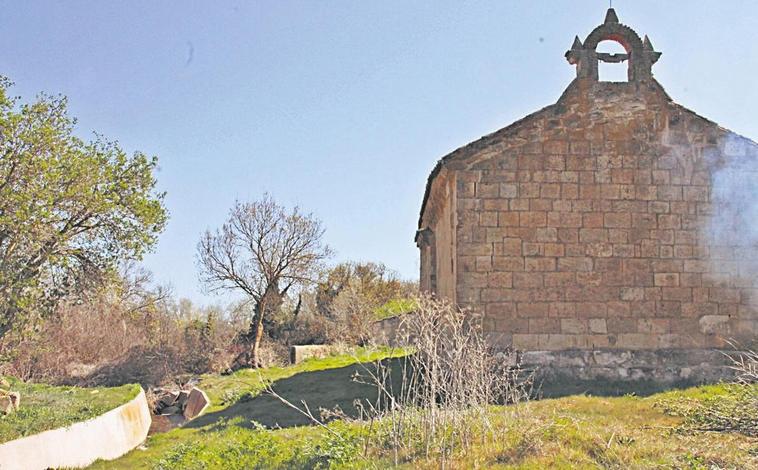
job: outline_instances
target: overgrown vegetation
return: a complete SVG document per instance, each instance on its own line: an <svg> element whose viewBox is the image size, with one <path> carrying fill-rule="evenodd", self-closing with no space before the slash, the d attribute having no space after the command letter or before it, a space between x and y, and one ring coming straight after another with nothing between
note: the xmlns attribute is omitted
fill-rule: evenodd
<svg viewBox="0 0 758 470"><path fill-rule="evenodd" d="M325 333L324 342L342 341L354 344L362 344L368 341L370 334L370 324L376 320L412 311L415 306L414 298L417 293L416 283L404 281L394 272L381 263L364 262L360 263L347 262L339 264L324 272L312 293L306 293L305 299L307 308L328 325Z"/></svg>
<svg viewBox="0 0 758 470"><path fill-rule="evenodd" d="M684 418L678 429L682 433L711 432L735 432L758 438L758 366L758 354L753 350L731 356L732 367L736 373L737 381L735 383L705 388L697 395L677 396L674 392L668 399L659 401L658 404L666 413Z"/></svg>
<svg viewBox="0 0 758 470"><path fill-rule="evenodd" d="M258 394L263 388L260 378L276 386L290 380L299 392L288 394L280 389L291 401L306 400L318 415L319 400L325 394L304 385L328 382L334 390L356 386L353 391L366 393L349 379L357 371L364 371L390 350L371 352L363 350L358 355L364 363L358 367L350 355L308 361L297 366L240 372L227 376L206 376L200 385L211 391L213 403L228 390L249 391L245 398L214 407L198 425L176 429L150 438L144 450L136 450L117 461L97 463L94 468L134 469L257 468L261 469L358 468L376 469L389 468L438 469L440 465L439 455L425 456L421 439L418 447L398 456L396 467L391 419L332 421L320 426L277 427L260 425L268 416L255 413L265 406L269 414L284 414L289 408L279 402L279 408L272 408L267 396ZM758 441L740 433L678 432L684 418L666 414L657 403L678 399L702 402L709 397L716 398L727 392L723 386L708 386L659 394L644 398L633 396L607 398L582 395L503 406L488 406L485 411L492 428L475 428L476 436L466 448L452 448L446 455L446 468L670 468L674 469L755 468L758 463ZM355 367L339 376L327 375L351 365ZM366 395L356 395L356 399L366 400ZM466 423L476 426L479 419Z"/></svg>
<svg viewBox="0 0 758 470"><path fill-rule="evenodd" d="M13 341L8 335L25 336L62 301L81 298L113 274L118 263L139 258L154 245L167 220L162 193L155 191L156 181L153 174L157 166L157 158L137 152L130 156L115 142L98 135L87 143L74 135L75 119L67 114L67 98L41 95L32 103L24 104L10 94L11 81L0 76L0 340Z"/></svg>
<svg viewBox="0 0 758 470"><path fill-rule="evenodd" d="M58 387L42 384L26 383L14 378L6 377L12 389L21 393L22 405L16 412L0 417L0 443L48 430L66 426L98 416L125 403L138 395L140 387L134 384L111 388Z"/></svg>
<svg viewBox="0 0 758 470"><path fill-rule="evenodd" d="M151 274L130 263L122 267L121 275L83 301L60 305L54 315L41 324L36 332L0 348L0 372L25 379L67 385L110 386L136 382L148 387L187 380L190 376L227 371L234 358L248 348L246 338L252 313L250 304L246 302L200 308L185 299L176 301L167 289L155 286ZM316 308L317 291L327 284L324 279L310 290L300 292L297 297L286 297L275 316L270 318L263 338L260 356L266 366L284 365L288 360L288 345L293 344L324 343L355 344L358 338L366 338L367 330L348 329L341 318L319 308L331 308L332 303L322 299L322 307ZM375 278L368 286L384 286L385 295L375 297L374 305L407 292L405 284L393 279ZM369 325L374 317L369 309L356 324ZM320 279L327 278L331 270L325 270ZM302 298L300 307L296 310L298 298Z"/></svg>
<svg viewBox="0 0 758 470"><path fill-rule="evenodd" d="M403 318L398 331L397 343L414 352L395 362L381 362L372 367L366 367L353 379L375 387L375 393L358 404L361 413L357 422L376 422L376 433L366 434L362 447L369 448L380 446L391 449L394 464L420 459L437 459L444 468L454 453L465 452L476 442L486 445L502 431L491 418L489 407L498 404L514 404L529 399L533 377L522 373L517 364L507 365L488 347L483 334L479 317L468 311L462 311L446 300L437 300L427 295L414 298L414 314ZM339 417L350 422L354 418L340 409L315 416L305 400L300 407L278 394L273 386L267 391L290 407L297 409L314 423L325 428L325 418ZM337 438L349 441L351 437L332 432Z"/></svg>
<svg viewBox="0 0 758 470"><path fill-rule="evenodd" d="M85 302L62 305L57 311L57 315L44 323L35 334L17 341L12 348L4 348L5 362L0 367L4 373L27 380L44 381L61 384L92 385L118 385L137 381L147 387L189 374L197 374L224 370L233 351L233 341L237 331L235 327L241 321L226 317L220 308L197 309L188 302L175 303L163 289L153 288L150 274L128 265L119 280L113 282Z"/></svg>

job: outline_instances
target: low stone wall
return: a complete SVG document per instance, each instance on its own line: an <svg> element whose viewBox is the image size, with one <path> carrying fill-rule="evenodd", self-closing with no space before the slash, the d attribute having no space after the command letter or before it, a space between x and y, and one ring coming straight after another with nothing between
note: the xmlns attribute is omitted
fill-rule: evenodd
<svg viewBox="0 0 758 470"><path fill-rule="evenodd" d="M371 339L374 343L392 346L395 346L397 342L398 330L403 320L406 315L412 315L410 314L405 314L392 317L373 322L370 327Z"/></svg>
<svg viewBox="0 0 758 470"><path fill-rule="evenodd" d="M136 398L96 418L74 424L68 427L51 430L5 443L0 445L0 470L31 470L63 467L76 468L86 467L98 459L111 460L119 457L131 450L145 440L151 423L151 415L144 392L142 389Z"/></svg>
<svg viewBox="0 0 758 470"><path fill-rule="evenodd" d="M294 365L304 361L304 360L312 358L323 358L329 356L332 352L334 348L330 345L297 345L290 347L290 363Z"/></svg>
<svg viewBox="0 0 758 470"><path fill-rule="evenodd" d="M607 384L624 383L628 386L643 382L660 386L693 385L729 380L735 376L730 358L740 355L741 351L698 348L637 349L623 348L570 349L554 350L517 350L499 345L499 340L491 344L499 353L499 359L511 366L518 364L527 371L534 371L539 382L552 389L560 389L562 384L573 383L577 384L594 382ZM371 329L372 339L376 344L395 346L404 316L398 316L374 322Z"/></svg>

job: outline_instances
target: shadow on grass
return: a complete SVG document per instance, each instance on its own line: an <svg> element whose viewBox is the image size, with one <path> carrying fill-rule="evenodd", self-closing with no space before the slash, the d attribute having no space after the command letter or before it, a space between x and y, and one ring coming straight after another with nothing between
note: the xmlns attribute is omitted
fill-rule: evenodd
<svg viewBox="0 0 758 470"><path fill-rule="evenodd" d="M703 384L695 381L682 381L671 383L664 383L659 381L649 380L618 381L606 380L579 380L565 376L561 376L545 379L535 386L535 392L536 398L559 398L574 395L585 395L601 397L614 397L628 395L644 397L671 390L688 388Z"/></svg>
<svg viewBox="0 0 758 470"><path fill-rule="evenodd" d="M355 406L355 401L376 403L377 397L376 386L357 382L354 378L358 373L363 382L370 382L368 371L376 371L375 363L362 363L340 368L298 373L294 376L276 381L273 385L273 390L283 398L302 409L304 401L315 417L320 418L320 410L341 410L346 416L359 417L359 411ZM243 417L240 426L253 428L251 421L255 421L267 427L279 427L283 428L315 424L309 418L288 406L277 398L265 393L251 399L239 401L225 409L203 415L188 423L185 427L196 428L205 427L221 420ZM394 383L399 383L400 358L383 360L383 365L391 367Z"/></svg>
<svg viewBox="0 0 758 470"><path fill-rule="evenodd" d="M376 363L356 363L356 364L340 368L300 373L273 383L274 391L289 402L302 409L304 401L314 416L321 419L320 411L339 409L344 415L355 418L361 413L355 406L355 401L375 404L377 400L377 387L354 380L357 373L364 382L369 382L369 371L376 371ZM203 415L185 425L191 428L202 428L229 419L241 419L239 426L253 428L252 420L270 428L279 427L284 428L314 424L311 419L269 394L263 393L250 399L243 399L224 409ZM633 381L577 380L570 377L554 375L535 384L533 399L557 398L581 394L605 397L628 395L646 396L673 389L687 388L699 384L690 382L666 384L650 380ZM393 389L398 390L401 382L402 358L382 360L383 366L391 368Z"/></svg>

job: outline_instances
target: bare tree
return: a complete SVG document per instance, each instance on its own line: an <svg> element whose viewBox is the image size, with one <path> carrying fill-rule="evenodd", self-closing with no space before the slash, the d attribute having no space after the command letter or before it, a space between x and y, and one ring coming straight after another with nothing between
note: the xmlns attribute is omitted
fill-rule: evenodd
<svg viewBox="0 0 758 470"><path fill-rule="evenodd" d="M263 318L279 310L283 298L291 288L312 282L322 261L331 255L331 250L322 240L324 229L321 222L311 214L302 214L297 207L288 212L266 193L260 200L246 203L236 202L230 212L228 221L216 232L206 231L199 242L197 254L201 280L213 291L227 290L243 292L255 305L248 337L252 347L234 362L254 367L260 367L259 348L263 332Z"/></svg>

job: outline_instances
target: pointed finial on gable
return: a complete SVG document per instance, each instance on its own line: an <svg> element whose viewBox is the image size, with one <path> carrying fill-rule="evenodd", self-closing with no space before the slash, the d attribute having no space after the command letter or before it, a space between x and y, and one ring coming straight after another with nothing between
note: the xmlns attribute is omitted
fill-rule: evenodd
<svg viewBox="0 0 758 470"><path fill-rule="evenodd" d="M652 44L647 35L644 36L643 45L643 50L650 51L654 51L654 48Z"/></svg>
<svg viewBox="0 0 758 470"><path fill-rule="evenodd" d="M605 24L614 23L619 23L619 20L617 15L614 9L613 8L609 8L606 15L605 20Z"/></svg>
<svg viewBox="0 0 758 470"><path fill-rule="evenodd" d="M651 41L650 40L647 35L645 35L642 46L642 50L649 60L650 64L654 64L660 59L661 53L655 51Z"/></svg>

